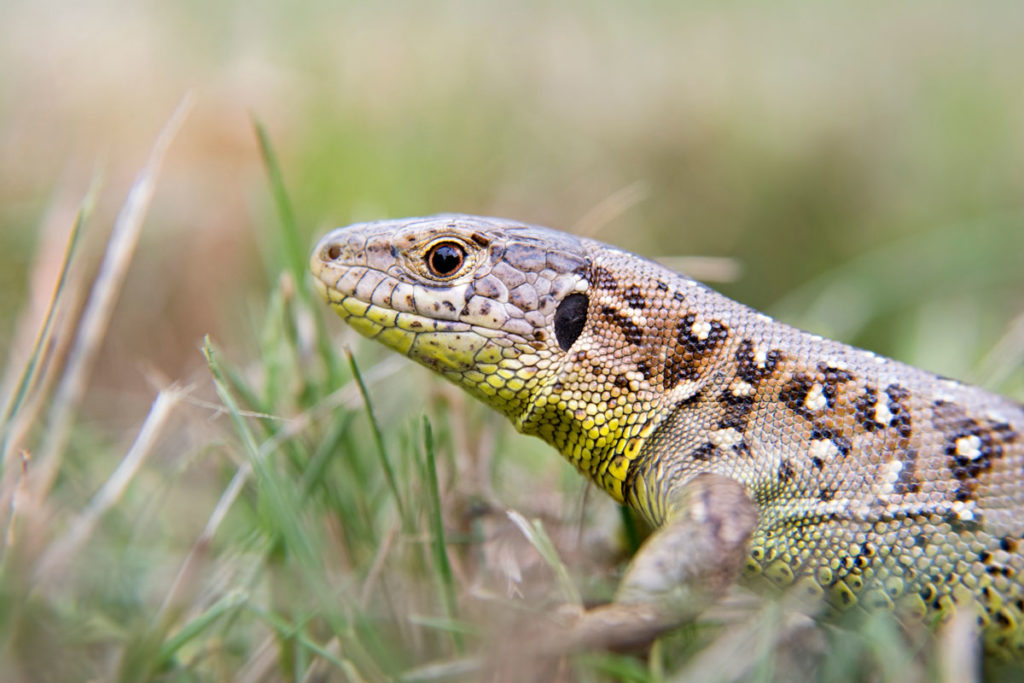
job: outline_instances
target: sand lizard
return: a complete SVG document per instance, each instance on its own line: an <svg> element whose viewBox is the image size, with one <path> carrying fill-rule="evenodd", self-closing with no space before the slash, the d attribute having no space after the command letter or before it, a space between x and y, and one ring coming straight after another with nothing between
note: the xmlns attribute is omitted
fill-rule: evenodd
<svg viewBox="0 0 1024 683"><path fill-rule="evenodd" d="M1024 406L1009 399L787 326L651 261L599 242L512 221L459 214L352 225L332 231L317 244L310 262L320 294L354 329L432 369L507 416L521 432L541 437L616 500L634 509L658 528L637 554L613 604L590 625L612 622L652 634L671 626L713 599L743 570L844 608L857 605L939 620L962 608L976 610L989 649L1022 652L1024 641Z"/></svg>

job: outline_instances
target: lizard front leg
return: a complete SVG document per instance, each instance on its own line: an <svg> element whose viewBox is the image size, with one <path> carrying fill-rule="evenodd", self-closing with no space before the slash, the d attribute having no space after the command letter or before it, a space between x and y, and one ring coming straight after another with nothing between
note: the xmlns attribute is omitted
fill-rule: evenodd
<svg viewBox="0 0 1024 683"><path fill-rule="evenodd" d="M720 598L736 578L744 563L750 537L757 523L757 509L743 486L734 480L718 474L704 472L670 494L667 519L646 541L631 562L612 603L585 611L557 637L547 640L542 649L561 652L594 648L624 649L648 644L661 634L693 619Z"/></svg>

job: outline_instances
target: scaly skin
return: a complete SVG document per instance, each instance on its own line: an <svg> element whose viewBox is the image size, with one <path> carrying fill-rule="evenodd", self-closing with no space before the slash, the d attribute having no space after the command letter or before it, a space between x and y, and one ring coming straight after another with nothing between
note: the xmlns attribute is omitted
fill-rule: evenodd
<svg viewBox="0 0 1024 683"><path fill-rule="evenodd" d="M606 621L621 621L623 633L640 628L645 607L658 612L652 634L689 617L680 606L652 608L680 582L688 601L703 589L712 600L741 568L844 608L856 605L941 621L957 609L976 610L989 650L1020 653L1024 648L1024 407L1013 401L777 322L659 265L606 244L508 220L452 215L361 224L335 230L323 238L311 256L315 282L328 303L356 330L422 363L504 414L523 432L541 437L617 500L661 527L640 552ZM604 621L591 619L579 632L600 630Z"/></svg>

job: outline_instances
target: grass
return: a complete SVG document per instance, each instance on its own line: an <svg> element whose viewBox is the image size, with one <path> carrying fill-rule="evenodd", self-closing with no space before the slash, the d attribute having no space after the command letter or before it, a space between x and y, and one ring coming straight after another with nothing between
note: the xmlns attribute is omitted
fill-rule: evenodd
<svg viewBox="0 0 1024 683"><path fill-rule="evenodd" d="M90 357L72 354L65 363L47 352L54 336L72 332L74 317L57 315L67 298L66 273L76 257L77 234L88 215L88 200L71 234L62 275L3 421L6 529L0 572L0 675L5 680L475 680L483 675L494 652L564 602L607 598L638 537L634 519L618 515L607 501L583 497L583 483L539 443L513 456L494 419L449 388L433 384L377 406L379 382L408 369L402 362L351 338L332 339L321 307L298 274L293 247L269 300L256 359L231 358L208 338L203 347L215 398L195 387L164 383L120 463L93 457L114 444L92 443L85 424L55 435L52 424L71 424L82 395L60 391L71 372L89 376ZM931 645L915 643L889 621L877 618L850 630L810 626L772 600L725 610L660 640L646 656L586 653L562 662L558 677L583 681L774 680L807 674L808 656L820 680L920 680L941 674ZM293 211L265 131L257 126L286 245L296 241ZM121 279L98 276L91 297L116 301ZM136 184L152 192L166 136ZM31 444L57 441L68 447L50 451L39 472ZM105 322L83 314L75 329L103 337ZM114 231L108 252L125 253ZM544 490L540 497L522 493L522 483ZM144 208L130 220L141 226Z"/></svg>

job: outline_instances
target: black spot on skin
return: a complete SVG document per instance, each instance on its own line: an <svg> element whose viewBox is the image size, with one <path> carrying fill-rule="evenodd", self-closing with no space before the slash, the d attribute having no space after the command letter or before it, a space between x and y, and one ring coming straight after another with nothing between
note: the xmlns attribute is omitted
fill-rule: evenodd
<svg viewBox="0 0 1024 683"><path fill-rule="evenodd" d="M823 469L824 464L822 459L818 457L812 457L811 461L814 467L819 470Z"/></svg>
<svg viewBox="0 0 1024 683"><path fill-rule="evenodd" d="M785 383L778 397L786 407L798 414L805 416L811 416L811 412L806 408L806 398L814 383L806 373L797 373L794 377Z"/></svg>
<svg viewBox="0 0 1024 683"><path fill-rule="evenodd" d="M614 376L613 381L613 385L621 389L626 390L629 388L629 380L623 375L619 374Z"/></svg>
<svg viewBox="0 0 1024 683"><path fill-rule="evenodd" d="M659 280L655 283L659 290L667 292L669 288L667 284L667 283L664 282Z"/></svg>
<svg viewBox="0 0 1024 683"><path fill-rule="evenodd" d="M702 461L707 461L716 448L709 442L708 442L694 450L691 455L695 460Z"/></svg>
<svg viewBox="0 0 1024 683"><path fill-rule="evenodd" d="M471 239L476 243L482 247L486 247L490 245L491 240L486 234L479 232L475 232L471 235Z"/></svg>
<svg viewBox="0 0 1024 683"><path fill-rule="evenodd" d="M597 288L607 290L615 290L618 286L618 281L611 272L599 265L595 265L590 270L590 276L589 281L591 285Z"/></svg>
<svg viewBox="0 0 1024 683"><path fill-rule="evenodd" d="M828 502L834 500L835 490L826 487L819 490L819 499L823 502Z"/></svg>
<svg viewBox="0 0 1024 683"><path fill-rule="evenodd" d="M697 368L683 361L679 355L673 355L667 360L665 365L662 384L666 391L676 387L680 381L684 379L692 380L698 378Z"/></svg>
<svg viewBox="0 0 1024 683"><path fill-rule="evenodd" d="M876 390L869 385L865 389L864 394L858 396L855 402L856 416L857 421L867 432L873 432L882 427L875 419L877 402L878 398Z"/></svg>
<svg viewBox="0 0 1024 683"><path fill-rule="evenodd" d="M718 397L719 402L723 410L723 414L718 424L718 428L732 428L741 432L745 430L750 414L754 405L754 396L738 396L732 393L729 389L725 389Z"/></svg>
<svg viewBox="0 0 1024 683"><path fill-rule="evenodd" d="M755 387L764 379L773 374L782 355L780 351L776 350L768 351L765 355L765 361L763 367L755 362L753 341L745 338L740 344L736 357L738 371L736 376Z"/></svg>
<svg viewBox="0 0 1024 683"><path fill-rule="evenodd" d="M1000 539L1000 548L1005 551L1010 553L1016 552L1017 546L1017 540L1012 538L1013 537L1005 536Z"/></svg>
<svg viewBox="0 0 1024 683"><path fill-rule="evenodd" d="M611 307L606 306L602 308L602 313L609 321L618 326L624 337L627 342L632 345L637 346L641 345L643 340L643 332L637 325Z"/></svg>
<svg viewBox="0 0 1024 683"><path fill-rule="evenodd" d="M538 341L545 341L547 338L547 333L542 329L536 329L534 332L534 339Z"/></svg>
<svg viewBox="0 0 1024 683"><path fill-rule="evenodd" d="M960 534L971 532L977 532L980 528L980 524L978 520L967 520L961 519L955 512L951 512L943 516L943 521L949 525L950 529L953 533Z"/></svg>
<svg viewBox="0 0 1024 683"><path fill-rule="evenodd" d="M638 310L644 309L647 305L647 301L644 299L642 290L636 285L631 285L625 288L623 295L626 302L631 308Z"/></svg>
<svg viewBox="0 0 1024 683"><path fill-rule="evenodd" d="M962 481L957 489L954 493L954 500L960 502L967 502L974 499L976 495L975 490L977 483L976 481ZM956 471L953 475L957 476Z"/></svg>
<svg viewBox="0 0 1024 683"><path fill-rule="evenodd" d="M666 360L664 365L663 388L669 390L676 386L682 379L695 380L700 376L700 368L702 361L712 355L728 336L727 329L719 321L709 321L710 331L703 340L692 333L692 327L697 317L692 313L686 315L678 325L674 344L670 343Z"/></svg>
<svg viewBox="0 0 1024 683"><path fill-rule="evenodd" d="M837 431L830 428L816 426L812 429L811 440L831 440L836 446L840 455L844 456L848 455L852 447L851 442Z"/></svg>
<svg viewBox="0 0 1024 683"><path fill-rule="evenodd" d="M732 446L733 452L739 456L745 457L750 455L750 449L748 445L745 440L741 440Z"/></svg>
<svg viewBox="0 0 1024 683"><path fill-rule="evenodd" d="M853 375L847 371L823 364L819 364L817 375L813 379L805 373L799 373L784 385L780 398L790 409L799 414L809 417L814 413L806 407L806 397L815 383L821 385L821 394L825 401L825 410L834 408L839 384L853 380Z"/></svg>
<svg viewBox="0 0 1024 683"><path fill-rule="evenodd" d="M1004 455L1004 446L1017 438L1016 432L1006 423L995 423L991 421L980 421L969 418L965 418L956 422L947 442L945 452L949 459L949 466L955 478L962 482L961 489L969 489L962 493L958 490L957 495L972 496L979 476L993 467L994 463ZM978 444L978 456L974 457L958 454L957 441L977 436Z"/></svg>
<svg viewBox="0 0 1024 683"><path fill-rule="evenodd" d="M683 293L676 291L677 292L673 292L672 298L677 302L681 302L685 301L685 296Z"/></svg>
<svg viewBox="0 0 1024 683"><path fill-rule="evenodd" d="M653 373L647 362L642 359L636 362L636 368L639 373L647 380L651 380Z"/></svg>
<svg viewBox="0 0 1024 683"><path fill-rule="evenodd" d="M710 327L708 334L702 340L691 331L696 321L696 314L688 313L677 326L677 338L679 343L685 351L697 356L703 357L711 353L727 339L728 335L727 328L720 322L716 320L707 321Z"/></svg>
<svg viewBox="0 0 1024 683"><path fill-rule="evenodd" d="M823 363L818 365L818 370L821 375L821 381L823 385L836 385L851 381L854 377L849 371L837 368Z"/></svg>
<svg viewBox="0 0 1024 683"><path fill-rule="evenodd" d="M585 294L573 293L565 297L559 304L554 316L554 324L556 339L559 346L563 351L567 351L577 339L583 330L587 320L588 298Z"/></svg>
<svg viewBox="0 0 1024 683"><path fill-rule="evenodd" d="M839 384L845 382L850 381L852 377L849 372L839 370L823 366L819 366L819 375L822 388L822 394L825 399L827 408L830 409L834 407Z"/></svg>
<svg viewBox="0 0 1024 683"><path fill-rule="evenodd" d="M918 453L916 449L908 449L903 456L903 466L898 475L897 480L894 484L894 492L898 494L916 493L920 491L920 483L917 476L917 463Z"/></svg>
<svg viewBox="0 0 1024 683"><path fill-rule="evenodd" d="M703 399L703 392L699 390L691 395L677 402L673 406L673 410L676 410L684 408L688 408L698 404Z"/></svg>
<svg viewBox="0 0 1024 683"><path fill-rule="evenodd" d="M789 482L794 477L794 470L789 460L783 459L780 464L777 474L778 479L783 483Z"/></svg>
<svg viewBox="0 0 1024 683"><path fill-rule="evenodd" d="M896 429L903 439L909 439L913 434L910 411L905 403L910 394L908 390L901 386L893 383L886 388L886 394L888 398L888 408L893 417L890 422L890 426Z"/></svg>

